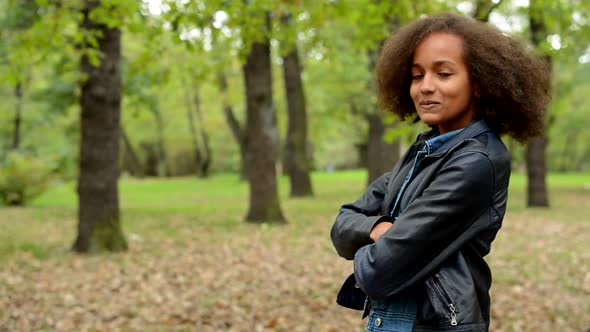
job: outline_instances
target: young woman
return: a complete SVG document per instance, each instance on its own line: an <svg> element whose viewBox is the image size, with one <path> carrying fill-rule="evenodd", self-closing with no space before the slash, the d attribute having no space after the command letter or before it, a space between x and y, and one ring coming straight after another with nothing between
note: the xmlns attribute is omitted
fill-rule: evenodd
<svg viewBox="0 0 590 332"><path fill-rule="evenodd" d="M550 77L546 63L532 55L524 46L490 26L462 16L447 14L420 19L403 28L389 39L384 46L376 71L379 101L383 109L396 113L403 119L417 117L432 129L421 134L394 168L369 185L365 193L353 203L342 206L331 231L331 237L338 254L347 259L354 259L354 275L347 280L338 297L338 303L354 308L360 308L358 292L368 295L364 311L369 312L367 331L485 331L489 330L491 273L484 259L501 225L505 213L510 172L510 156L498 135L506 134L522 141L536 134L543 122L543 112L549 96Z"/></svg>

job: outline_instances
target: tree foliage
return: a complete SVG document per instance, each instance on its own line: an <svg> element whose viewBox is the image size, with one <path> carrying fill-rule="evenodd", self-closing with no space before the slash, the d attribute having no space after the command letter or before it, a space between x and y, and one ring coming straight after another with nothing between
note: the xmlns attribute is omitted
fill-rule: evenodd
<svg viewBox="0 0 590 332"><path fill-rule="evenodd" d="M422 15L460 8L466 15L471 15L479 2L494 6L489 21L522 40L528 39L527 7L513 0L493 1L442 1L420 2L406 0L390 1L361 0L313 1L162 0L159 12L149 11L152 2L108 1L94 15L107 24L123 28L123 78L124 94L122 122L141 162L148 156L139 147L142 142L156 142L158 135L153 110L157 103L162 114L164 143L172 174L188 168L192 148L190 129L186 120L184 94L187 88L182 79L199 82L204 116L203 125L210 134L211 149L216 157L211 166L213 171L238 171L240 151L232 138L232 133L224 118L222 98L218 82L219 73L225 73L227 80L227 99L239 124L245 121L245 97L241 67L250 43L270 32L256 27L256 10L266 10L276 19L285 11L293 14L293 24L286 28L275 19L271 31L274 101L280 138L286 131L286 106L280 72L282 49L278 45L298 44L303 68L302 78L306 93L310 139L313 143L314 167L355 167L357 158L355 146L365 139L367 124L359 119L373 110L374 96L368 88L371 76L366 52L389 34L388 21L395 16L402 25ZM95 49L97 35L79 31L81 1L7 0L0 3L0 94L6 102L0 105L0 147L10 146L15 83L25 82L23 98L23 148L58 156L62 173L74 176L78 136L77 114L80 76L77 70L79 55L86 52L96 64L101 56ZM590 59L590 4L582 0L530 1L545 14L548 36L541 45L554 59L554 96L549 111L553 124L549 132L549 157L549 170L588 170L586 137L581 129L572 129L570 135L560 135L568 128L583 128L589 126L587 82L584 78ZM420 128L400 126L386 135L390 140L399 137L409 141ZM514 153L515 168L522 167L520 153ZM508 142L514 152L521 149L516 143Z"/></svg>

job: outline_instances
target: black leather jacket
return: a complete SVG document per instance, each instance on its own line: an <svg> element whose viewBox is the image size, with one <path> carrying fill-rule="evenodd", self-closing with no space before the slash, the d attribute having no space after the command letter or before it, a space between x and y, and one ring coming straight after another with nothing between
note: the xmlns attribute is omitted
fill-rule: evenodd
<svg viewBox="0 0 590 332"><path fill-rule="evenodd" d="M409 184L401 200L401 213L391 228L374 243L369 236L372 229L379 222L388 220L394 200L419 150L427 139L434 137L438 133L431 131L421 134L394 169L370 184L363 196L353 203L343 205L331 231L332 241L339 255L347 259L354 259L354 274L361 289L372 299L380 300L408 291L418 302L418 311L414 331L487 331L489 327L491 273L483 257L489 253L492 242L501 226L505 212L510 171L510 157L504 144L483 120L471 123L459 134L425 157L416 176Z"/></svg>

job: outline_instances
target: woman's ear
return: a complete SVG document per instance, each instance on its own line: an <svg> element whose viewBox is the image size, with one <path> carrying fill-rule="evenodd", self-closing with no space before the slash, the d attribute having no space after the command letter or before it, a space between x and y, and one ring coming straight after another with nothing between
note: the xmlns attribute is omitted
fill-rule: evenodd
<svg viewBox="0 0 590 332"><path fill-rule="evenodd" d="M473 89L473 95L478 98L480 97L480 91L479 86L478 84L474 84Z"/></svg>

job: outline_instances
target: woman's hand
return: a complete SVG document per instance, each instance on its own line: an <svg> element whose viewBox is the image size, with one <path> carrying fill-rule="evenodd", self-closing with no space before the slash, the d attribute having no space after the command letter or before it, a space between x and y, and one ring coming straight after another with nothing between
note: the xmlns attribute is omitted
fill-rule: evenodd
<svg viewBox="0 0 590 332"><path fill-rule="evenodd" d="M370 234L370 238L374 241L377 241L377 239L393 226L393 223L384 221L377 224L372 230Z"/></svg>

